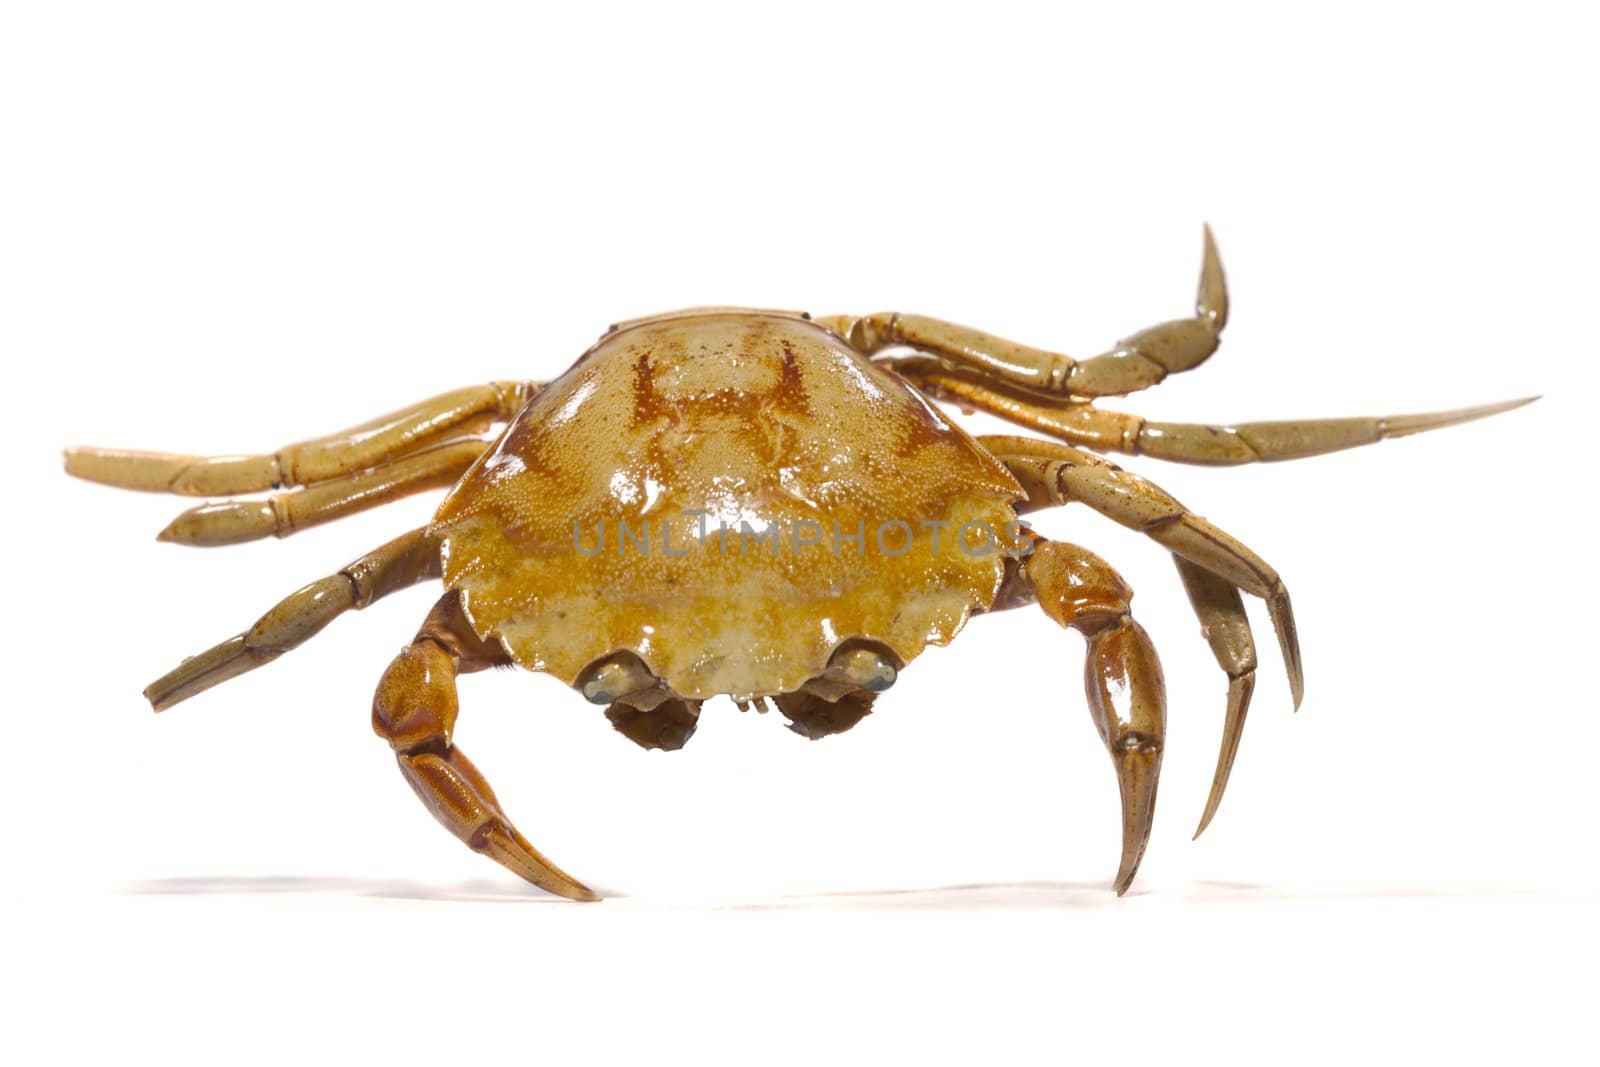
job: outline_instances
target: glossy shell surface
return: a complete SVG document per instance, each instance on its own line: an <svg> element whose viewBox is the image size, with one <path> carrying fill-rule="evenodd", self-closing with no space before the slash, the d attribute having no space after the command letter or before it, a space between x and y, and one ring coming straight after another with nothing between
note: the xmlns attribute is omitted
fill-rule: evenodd
<svg viewBox="0 0 1600 1067"><path fill-rule="evenodd" d="M631 650L676 693L691 700L722 694L744 698L792 691L822 673L834 648L855 637L880 642L906 664L928 645L949 642L971 612L989 607L999 590L1019 486L1008 471L912 389L862 358L831 332L794 314L710 311L647 319L615 329L525 407L443 503L433 524L444 540L444 582L459 591L479 635L500 641L520 665L575 683L587 665L616 651Z"/></svg>

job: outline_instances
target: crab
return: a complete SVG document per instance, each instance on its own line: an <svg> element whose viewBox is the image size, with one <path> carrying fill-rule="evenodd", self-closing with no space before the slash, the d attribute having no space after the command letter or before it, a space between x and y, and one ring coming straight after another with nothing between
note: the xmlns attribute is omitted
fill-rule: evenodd
<svg viewBox="0 0 1600 1067"><path fill-rule="evenodd" d="M1142 330L1082 361L925 316L894 313L818 317L786 311L704 307L618 323L554 381L504 381L452 391L351 429L258 455L208 457L89 448L66 451L67 473L114 487L228 499L185 510L158 537L208 547L289 534L417 492L450 488L432 520L282 599L247 630L185 661L144 690L156 712L278 658L347 612L415 583L442 578L444 593L378 683L371 718L417 796L454 836L544 890L578 901L599 897L538 852L511 822L484 776L453 741L459 674L512 664L555 676L601 707L619 732L645 748L678 749L694 734L703 702L719 694L765 710L770 700L798 734L813 740L851 729L927 646L948 644L971 616L1030 605L1086 638L1086 702L1119 782L1123 846L1112 886L1120 896L1132 883L1149 839L1164 745L1166 692L1155 647L1130 612L1130 586L1091 550L1038 536L1020 516L1073 502L1143 534L1170 552L1227 687L1222 744L1196 837L1211 821L1225 792L1256 681L1257 654L1241 594L1265 600L1298 708L1304 679L1289 595L1277 572L1253 551L1146 479L1096 454L1121 453L1192 464L1227 465L1305 457L1482 418L1534 398L1431 414L1213 426L1152 421L1099 408L1096 399L1139 391L1199 365L1215 352L1229 313L1224 273L1208 227L1194 315ZM991 414L1049 437L967 434L934 401Z"/></svg>

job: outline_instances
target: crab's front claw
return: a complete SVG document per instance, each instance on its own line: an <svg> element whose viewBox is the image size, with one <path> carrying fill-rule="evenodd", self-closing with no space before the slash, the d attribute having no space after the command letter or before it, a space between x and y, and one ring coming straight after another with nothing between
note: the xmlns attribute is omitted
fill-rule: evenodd
<svg viewBox="0 0 1600 1067"><path fill-rule="evenodd" d="M1119 896L1128 889L1140 864L1151 830L1165 734L1165 694L1163 674L1153 646L1142 626L1125 614L1109 626L1090 634L1085 680L1091 715L1114 763L1121 796L1122 820L1122 853L1114 888Z"/></svg>
<svg viewBox="0 0 1600 1067"><path fill-rule="evenodd" d="M504 662L504 652L483 641L468 627L456 593L450 592L434 607L413 643L399 654L381 678L372 707L372 728L392 746L404 777L434 817L462 842L548 892L577 901L597 901L601 897L549 861L524 838L503 811L489 783L451 739L458 711L456 681L458 673L483 669Z"/></svg>
<svg viewBox="0 0 1600 1067"><path fill-rule="evenodd" d="M396 753L403 776L437 820L476 852L486 855L525 880L549 892L572 900L593 902L602 898L552 863L528 842L505 816L489 784L459 749L453 746L444 753Z"/></svg>
<svg viewBox="0 0 1600 1067"><path fill-rule="evenodd" d="M1103 559L1077 546L1039 539L1021 569L1023 586L1030 585L1040 607L1058 624L1078 630L1087 640L1085 683L1089 707L1099 734L1112 756L1121 795L1123 838L1121 860L1114 887L1119 896L1130 886L1147 844L1151 828L1165 734L1165 684L1159 660L1146 632L1130 615L1131 588Z"/></svg>

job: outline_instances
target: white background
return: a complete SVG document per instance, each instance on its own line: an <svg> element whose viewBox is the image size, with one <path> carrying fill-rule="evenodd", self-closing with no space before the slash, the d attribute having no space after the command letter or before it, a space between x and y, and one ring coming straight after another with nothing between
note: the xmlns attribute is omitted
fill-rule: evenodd
<svg viewBox="0 0 1600 1067"><path fill-rule="evenodd" d="M21 1063L106 1055L173 1063L389 1056L403 1062L1043 1061L1529 1057L1559 1063L1588 1052L1597 895L1591 434L1597 349L1593 33L1574 5L1173 8L617 6L9 4L0 27L0 338L9 381L4 816L7 1046ZM589 907L546 899L449 838L410 795L366 721L373 683L437 594L417 588L339 622L302 650L155 719L138 691L179 659L241 629L278 597L425 519L434 499L408 502L285 540L213 551L154 544L151 535L188 502L68 482L58 452L74 442L220 453L274 448L466 383L557 374L612 320L693 304L922 311L1081 355L1190 307L1204 220L1215 226L1235 300L1222 352L1200 370L1107 406L1159 418L1213 420L1410 412L1544 393L1538 405L1482 423L1291 465L1211 470L1127 461L1273 561L1296 597L1309 690L1296 717L1259 602L1262 680L1229 795L1207 836L1190 844L1216 754L1224 691L1164 551L1089 514L1063 511L1041 523L1118 564L1164 657L1171 703L1168 753L1154 838L1133 893L1110 894L1119 834L1113 773L1082 705L1081 641L1028 610L976 621L950 648L928 652L856 731L815 744L719 701L682 753L643 753L551 678L501 672L465 680L460 741L540 848L612 899Z"/></svg>

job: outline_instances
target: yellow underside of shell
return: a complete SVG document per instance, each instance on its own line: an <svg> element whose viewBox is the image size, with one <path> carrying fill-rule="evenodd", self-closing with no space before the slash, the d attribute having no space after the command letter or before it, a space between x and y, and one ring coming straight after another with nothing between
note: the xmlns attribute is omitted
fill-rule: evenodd
<svg viewBox="0 0 1600 1067"><path fill-rule="evenodd" d="M885 644L905 665L930 644L947 644L972 612L988 608L997 593L1004 567L1000 544L990 545L973 531L966 546L956 543L956 529L971 519L1002 527L1010 519L989 499L957 503L935 546L933 528L924 528L909 539L899 525L885 529L880 552L875 527L842 522L837 545L830 529L804 528L796 542L792 528L773 540L710 528L702 545L694 519L669 526L665 549L660 526L652 525L646 549L612 529L577 529L575 541L551 552L514 550L494 523L470 521L446 538L447 558L502 561L493 567L480 564L452 574L476 630L501 642L519 665L575 683L587 665L618 650L634 651L675 693L692 700L723 694L743 699L792 691L823 672L835 647L854 637Z"/></svg>

